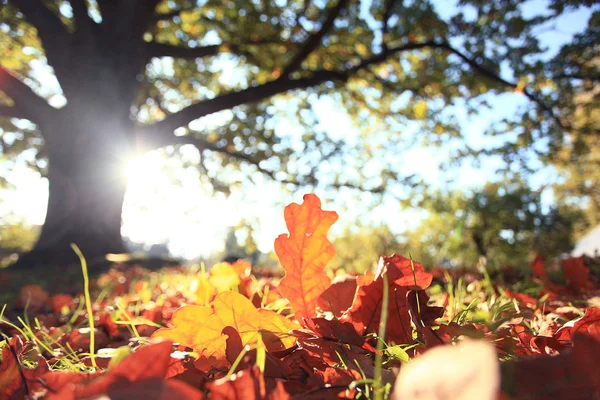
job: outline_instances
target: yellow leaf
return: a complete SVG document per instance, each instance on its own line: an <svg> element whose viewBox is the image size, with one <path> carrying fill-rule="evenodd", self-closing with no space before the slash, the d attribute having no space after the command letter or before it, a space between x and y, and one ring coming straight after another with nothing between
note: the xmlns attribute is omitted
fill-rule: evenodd
<svg viewBox="0 0 600 400"><path fill-rule="evenodd" d="M415 105L413 109L414 113L416 119L422 119L426 118L428 106L426 101L424 100L419 100Z"/></svg>
<svg viewBox="0 0 600 400"><path fill-rule="evenodd" d="M210 271L210 276L209 281L211 285L215 287L218 293L219 293L231 290L239 285L241 281L238 272L230 264L226 263L220 263L213 266Z"/></svg>
<svg viewBox="0 0 600 400"><path fill-rule="evenodd" d="M367 56L369 53L369 48L363 43L359 42L355 44L355 49L357 53L358 54L363 57Z"/></svg>
<svg viewBox="0 0 600 400"><path fill-rule="evenodd" d="M277 351L286 349L294 345L296 339L288 333L292 330L299 328L296 324L273 311L256 309L249 299L238 293L229 291L217 295L210 306L189 305L182 307L175 312L171 321L175 327L160 329L151 336L168 339L185 346L191 347L200 356L195 363L196 367L205 371L213 367L228 367L229 363L226 358L226 345L227 335L221 333L225 327L233 327L239 334L243 344L254 348L261 336L267 351Z"/></svg>

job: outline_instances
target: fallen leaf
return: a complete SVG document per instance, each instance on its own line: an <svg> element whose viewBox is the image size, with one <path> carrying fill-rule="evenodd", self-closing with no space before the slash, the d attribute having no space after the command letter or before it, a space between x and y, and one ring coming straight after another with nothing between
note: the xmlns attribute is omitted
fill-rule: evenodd
<svg viewBox="0 0 600 400"><path fill-rule="evenodd" d="M13 353L10 344L5 344L2 349L2 357L0 363L0 399L9 399L15 396L25 397L25 390L24 383L21 377L19 368L20 368L18 361Z"/></svg>
<svg viewBox="0 0 600 400"><path fill-rule="evenodd" d="M502 363L502 391L511 398L532 400L557 399L583 400L600 398L600 341L588 335L579 333L574 336L574 348L555 356L544 355Z"/></svg>
<svg viewBox="0 0 600 400"><path fill-rule="evenodd" d="M600 308L593 307L586 309L584 316L575 320L570 321L565 324L554 334L554 338L561 342L569 342L576 333L585 333L595 338L600 342Z"/></svg>
<svg viewBox="0 0 600 400"><path fill-rule="evenodd" d="M561 264L568 287L574 291L579 292L593 287L593 283L589 279L590 269L584 264L584 257L571 257L562 261Z"/></svg>
<svg viewBox="0 0 600 400"><path fill-rule="evenodd" d="M476 399L481 400L496 400L500 385L500 368L495 349L492 344L482 341L467 340L456 346L450 345L439 346L426 352L421 356L402 366L391 397L392 400L468 400Z"/></svg>
<svg viewBox="0 0 600 400"><path fill-rule="evenodd" d="M282 296L288 299L298 321L305 324L316 315L316 305L321 295L331 284L329 277L324 272L325 266L332 260L335 254L335 250L332 244L327 238L328 230L338 217L337 212L321 210L321 202L315 194L306 194L302 205L294 203L287 206L284 211L284 216L289 233L280 235L274 242L275 251L286 274L281 280L278 289Z"/></svg>
<svg viewBox="0 0 600 400"><path fill-rule="evenodd" d="M531 268L535 276L540 279L544 282L548 281L548 277L545 269L543 261L544 261L544 257L540 255L537 255L533 261L531 265Z"/></svg>
<svg viewBox="0 0 600 400"><path fill-rule="evenodd" d="M137 399L142 400L201 400L203 397L202 392L181 381L175 380L167 380L156 378L146 379L148 380L137 381L132 384L128 384L122 385L108 389L107 393L109 400L133 400Z"/></svg>
<svg viewBox="0 0 600 400"><path fill-rule="evenodd" d="M239 273L231 264L227 263L218 263L211 268L210 272L210 276L208 280L212 287L216 288L218 294L227 291L232 290L232 288L237 287L241 282L240 278Z"/></svg>
<svg viewBox="0 0 600 400"><path fill-rule="evenodd" d="M274 400L286 400L290 398L281 385L278 384L271 393L267 393L267 389L264 378L257 366L241 371L234 375L220 379L208 384L207 387L211 395L211 400L236 400L240 399L249 400L261 400L265 399Z"/></svg>
<svg viewBox="0 0 600 400"><path fill-rule="evenodd" d="M23 343L19 337L13 337L6 342L2 349L0 361L0 399L22 399L35 392L41 386L37 383L37 379L47 372L49 368L45 359L39 355L37 358L37 366L33 369L22 366L18 358L22 355Z"/></svg>
<svg viewBox="0 0 600 400"><path fill-rule="evenodd" d="M352 305L357 288L357 281L356 277L347 275L334 279L331 286L324 292L319 297L317 305L324 312L331 312L336 317L341 317Z"/></svg>
<svg viewBox="0 0 600 400"><path fill-rule="evenodd" d="M89 374L81 373L77 374L63 371L50 371L41 378L46 382L46 386L49 390L45 400L60 400L89 398L103 395L113 391L118 391L136 382L154 379L165 379L171 361L172 343L168 341L142 346L125 358L113 368L102 374L93 373Z"/></svg>
<svg viewBox="0 0 600 400"><path fill-rule="evenodd" d="M31 310L38 310L45 306L50 295L38 285L27 285L22 287L20 297L21 306L25 307L26 306Z"/></svg>
<svg viewBox="0 0 600 400"><path fill-rule="evenodd" d="M256 309L249 299L236 292L225 292L216 296L210 306L204 306L190 305L182 307L175 312L171 322L175 327L159 329L151 336L168 339L185 346L192 347L200 356L195 365L201 370L206 371L211 368L226 367L230 365L226 357L227 335L222 333L225 327L232 327L239 333L243 345L255 346L260 335L268 351L279 351L294 345L296 339L288 333L299 326L273 311Z"/></svg>
<svg viewBox="0 0 600 400"><path fill-rule="evenodd" d="M398 255L381 258L375 273L369 272L357 278L358 289L352 306L341 320L352 323L359 335L365 335L369 333L378 333L382 309L382 302L384 285L383 274L387 274L389 294L387 327L386 332L386 340L396 344L406 344L412 342L412 329L406 295L409 290L417 290L424 289L429 286L433 278L431 274L425 272L421 264L417 263Z"/></svg>

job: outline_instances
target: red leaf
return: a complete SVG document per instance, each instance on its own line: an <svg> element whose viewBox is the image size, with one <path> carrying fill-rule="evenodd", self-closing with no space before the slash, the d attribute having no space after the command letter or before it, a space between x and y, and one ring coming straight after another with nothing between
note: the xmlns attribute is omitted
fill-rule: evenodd
<svg viewBox="0 0 600 400"><path fill-rule="evenodd" d="M72 308L74 304L73 297L67 294L57 294L48 299L54 313L59 314L62 312L63 307Z"/></svg>
<svg viewBox="0 0 600 400"><path fill-rule="evenodd" d="M583 317L566 323L564 326L555 333L554 338L561 342L569 342L576 333L584 333L589 335L600 341L600 308L593 307L587 309Z"/></svg>
<svg viewBox="0 0 600 400"><path fill-rule="evenodd" d="M561 264L568 287L576 292L580 292L593 287L593 283L589 279L590 270L584 263L584 257L572 257L562 261Z"/></svg>
<svg viewBox="0 0 600 400"><path fill-rule="evenodd" d="M424 289L430 286L433 278L433 275L425 271L420 263L412 261L411 260L396 254L391 255L393 256L383 257L383 265L380 263L378 267L377 275L381 275L383 267L384 265L387 270L389 279L394 281L397 286L415 290Z"/></svg>
<svg viewBox="0 0 600 400"><path fill-rule="evenodd" d="M252 400L266 399L275 400L285 400L291 398L282 385L277 384L275 388L268 393L264 378L257 366L240 372L234 375L230 378L223 378L208 384L207 387L210 391L212 400L239 400L237 399Z"/></svg>
<svg viewBox="0 0 600 400"><path fill-rule="evenodd" d="M577 334L574 338L574 348L570 351L566 351L556 356L538 356L503 364L503 386L505 393L513 398L519 398L535 400L550 399L596 399L600 397L600 340L584 334Z"/></svg>
<svg viewBox="0 0 600 400"><path fill-rule="evenodd" d="M388 316L386 339L397 344L404 344L412 342L412 330L406 296L409 289L424 289L429 286L432 280L432 275L424 271L420 263L413 263L408 259L398 255L393 255L389 257L381 257L375 276L369 272L357 278L358 290L352 306L342 320L352 323L356 331L361 335L378 332L382 307L383 287L383 274L387 272L389 291Z"/></svg>
<svg viewBox="0 0 600 400"><path fill-rule="evenodd" d="M177 380L167 380L156 378L149 379L138 381L132 384L119 385L109 389L107 393L110 400L134 400L136 399L143 400L201 400L203 396L201 392L185 383Z"/></svg>
<svg viewBox="0 0 600 400"><path fill-rule="evenodd" d="M38 285L27 285L22 287L21 292L20 298L21 306L27 305L30 310L38 310L42 308L46 304L49 297L49 294Z"/></svg>
<svg viewBox="0 0 600 400"><path fill-rule="evenodd" d="M353 370L349 370L338 368L328 367L323 371L316 370L313 376L307 381L317 386L322 387L326 385L337 386L349 386L353 381L362 379L360 372Z"/></svg>
<svg viewBox="0 0 600 400"><path fill-rule="evenodd" d="M410 290L407 294L407 302L410 316L416 329L418 338L420 342L424 343L427 348L443 344L445 343L438 337L431 327L435 322L435 320L443 315L444 311L443 307L431 307L427 305L429 298L424 290L420 291Z"/></svg>
<svg viewBox="0 0 600 400"><path fill-rule="evenodd" d="M0 399L11 399L24 398L26 394L25 383L22 378L20 371L21 367L14 353L15 350L13 345L17 338L13 338L9 344L4 346L2 350L2 357L0 365Z"/></svg>
<svg viewBox="0 0 600 400"><path fill-rule="evenodd" d="M320 296L317 304L320 309L325 312L330 312L337 317L341 317L343 313L351 307L357 288L357 278L354 276L345 276L333 281L331 286Z"/></svg>
<svg viewBox="0 0 600 400"><path fill-rule="evenodd" d="M543 261L544 261L544 257L540 255L537 255L533 261L531 265L531 268L535 276L545 282L548 281L548 277L545 269Z"/></svg>
<svg viewBox="0 0 600 400"><path fill-rule="evenodd" d="M288 299L295 313L297 320L304 323L316 315L316 305L321 295L331 284L329 277L324 272L325 266L332 260L335 254L335 249L327 237L328 230L338 217L337 212L321 210L321 204L319 198L313 194L306 194L302 205L292 203L285 208L284 215L289 233L280 235L275 241L275 251L286 274L281 280L278 289L282 296Z"/></svg>
<svg viewBox="0 0 600 400"><path fill-rule="evenodd" d="M363 347L366 346L365 338L357 333L352 324L338 320L328 320L324 318L314 318L312 321L314 325L312 330L321 337L325 339L329 339L334 341L348 344L352 344ZM372 347L366 347L367 350L371 351Z"/></svg>
<svg viewBox="0 0 600 400"><path fill-rule="evenodd" d="M136 351L121 361L118 365L102 375L92 374L74 374L67 372L49 372L42 378L47 382L47 386L52 389L46 400L76 399L99 396L105 394L110 390L117 390L124 385L129 385L135 382L153 379L162 379L166 376L171 360L172 343L166 341L141 347Z"/></svg>
<svg viewBox="0 0 600 400"><path fill-rule="evenodd" d="M0 363L0 399L19 399L27 397L26 395L34 392L41 386L36 382L38 378L48 371L48 365L43 357L39 357L37 368L31 369L27 368L21 365L18 359L21 355L23 345L21 341L18 337L12 337L2 349L2 355Z"/></svg>

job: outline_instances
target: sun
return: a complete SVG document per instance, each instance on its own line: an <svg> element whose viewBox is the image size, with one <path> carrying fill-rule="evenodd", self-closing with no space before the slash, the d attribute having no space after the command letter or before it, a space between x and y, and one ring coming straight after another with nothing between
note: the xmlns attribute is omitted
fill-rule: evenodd
<svg viewBox="0 0 600 400"><path fill-rule="evenodd" d="M193 258L198 256L214 254L223 248L228 227L237 223L235 213L228 211L224 201L218 196L214 197L201 185L200 172L192 168L185 168L177 157L167 157L160 151L155 151L131 160L124 166L124 174L128 182L123 211L122 235L132 241L150 246L154 244L167 244L172 254L186 258Z"/></svg>

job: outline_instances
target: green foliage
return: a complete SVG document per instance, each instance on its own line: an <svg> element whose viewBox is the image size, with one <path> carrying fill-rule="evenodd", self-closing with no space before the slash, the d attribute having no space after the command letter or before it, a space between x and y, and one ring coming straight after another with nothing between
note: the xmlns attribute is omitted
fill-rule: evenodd
<svg viewBox="0 0 600 400"><path fill-rule="evenodd" d="M21 223L7 223L0 217L0 268L3 267L16 260L17 255L30 250L33 246L39 234L40 227L34 227Z"/></svg>
<svg viewBox="0 0 600 400"><path fill-rule="evenodd" d="M443 144L461 135L455 120L442 111L461 97L473 113L481 106L478 97L483 93L513 91L516 85L498 77L502 62L517 80L526 79L524 89L531 92L532 102L526 113L511 121L511 131L534 124L540 137L565 133L557 124L549 124L551 107L565 107L583 89L577 80L563 78L565 66L586 77L597 74L590 48L597 34L596 12L586 33L577 36L549 63L541 61L546 51L539 46L537 30L555 20L577 3L554 4L547 14L525 17L518 2L463 1L445 18L430 1L409 2L375 1L364 11L357 2L206 1L199 5L188 0L159 1L151 18L134 23L147 23L146 27L131 26L143 34L144 43L164 46L151 51L156 58L149 59L136 94L135 117L143 123L157 121L199 102L212 99L228 93L293 78L315 78L315 84L304 90L288 92L284 89L275 97L240 99L213 123L194 124L177 132L207 141L200 163L217 189L225 189L243 177L239 174L215 174L220 169L234 171L245 163L266 165L279 180L312 184L322 181L330 184L380 190L389 182L406 179L396 165L371 162L402 153L413 144ZM9 32L0 43L3 67L19 75L35 86L45 86L31 74L33 62L45 61L44 45L30 21L17 11L20 1L3 6L0 20ZM351 117L359 135L350 134L348 140L333 138L319 126L318 99L329 96L341 112ZM88 21L74 21L72 8L63 0L51 4L67 31L85 41ZM91 2L88 11L95 24L110 26L113 11L108 4ZM409 121L420 124L419 135L399 134ZM290 122L301 127L303 133L282 133L281 124ZM219 48L204 57L193 49L212 46ZM323 71L339 73L321 81L315 77ZM341 169L335 160L342 157L348 165ZM71 54L73 63L87 55ZM90 52L96 51L92 42L86 42ZM548 107L538 104L537 99L548 101ZM325 26L328 15L333 19L331 26ZM344 173L351 165L353 174Z"/></svg>
<svg viewBox="0 0 600 400"><path fill-rule="evenodd" d="M346 227L342 233L337 235L333 242L336 249L336 255L332 262L328 264L328 268L335 269L341 269L350 272L357 272L361 273L372 269L373 264L377 263L379 257L398 253L405 248L400 242L396 234L392 232L389 226L385 225L377 226L363 226L359 225L354 227Z"/></svg>
<svg viewBox="0 0 600 400"><path fill-rule="evenodd" d="M599 12L595 10L584 33L576 35L553 56L539 44L540 30L547 29L567 12L582 5L580 1L551 2L547 11L528 15L518 0L460 0L451 10L431 1L356 1L204 0L56 1L0 0L0 90L0 155L14 161L19 157L44 175L49 164L58 170L48 174L51 190L61 181L80 181L96 172L117 170L116 160L131 158L135 153L160 148L174 156L183 145L196 146L199 156L189 163L205 172L201 180L226 193L233 186L259 179L262 174L294 190L297 186L363 189L378 194L395 194L405 191L389 189L404 185L414 193L426 191L417 176L408 175L401 157L413 148L424 145L441 146L454 156L504 154L508 166L516 156L552 164L564 148L572 148L570 160L582 143L591 155L597 120L586 118L597 114ZM473 115L486 105L486 96L518 92L529 101L520 111L490 128L502 144L496 148L468 149L453 110L460 105ZM61 207L54 207L47 218L60 221L67 244L82 235L76 221L63 221ZM340 134L329 131L328 123L347 116L350 121ZM87 210L91 204L77 204L63 190L56 202ZM323 116L324 105L337 113L333 116ZM595 180L590 180L591 189L583 187L597 193ZM524 173L532 167L524 160ZM593 206L596 197L586 194ZM104 183L112 180L95 176ZM118 224L118 215L109 219Z"/></svg>
<svg viewBox="0 0 600 400"><path fill-rule="evenodd" d="M481 257L485 257L489 263L498 267L508 264L520 266L528 265L536 254L541 254L547 257L555 257L570 251L573 245L573 233L576 223L582 219L581 211L566 205L543 208L541 201L541 192L532 190L519 178L505 182L489 183L481 191L470 194L457 192L443 193L439 192L423 202L424 207L430 211L430 215L417 230L411 233L412 240L420 244L428 255L437 260L436 264L445 259L455 265L474 266Z"/></svg>

